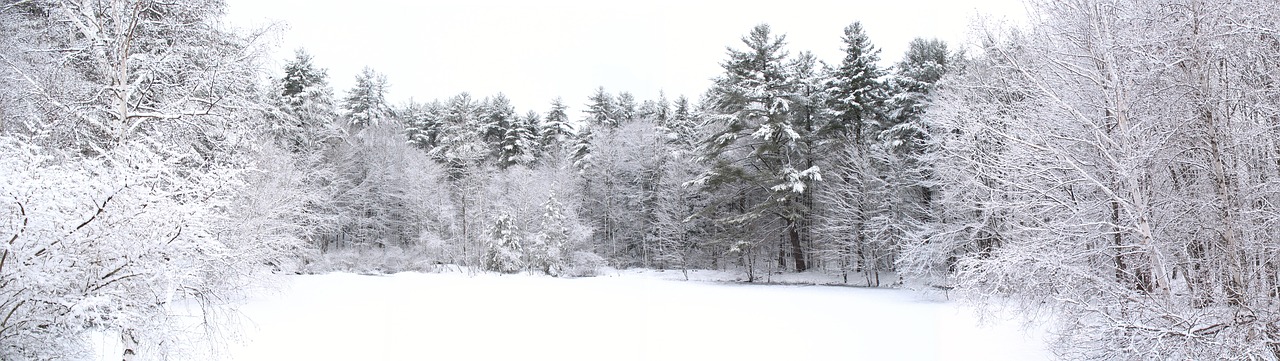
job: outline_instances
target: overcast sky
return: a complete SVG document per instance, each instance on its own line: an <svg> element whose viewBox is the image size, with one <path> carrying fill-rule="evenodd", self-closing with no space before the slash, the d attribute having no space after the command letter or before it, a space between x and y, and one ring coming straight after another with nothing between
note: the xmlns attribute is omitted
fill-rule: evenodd
<svg viewBox="0 0 1280 361"><path fill-rule="evenodd" d="M496 0L430 1L228 0L230 21L237 26L259 26L279 21L288 25L280 34L272 67L278 70L299 46L311 52L318 66L326 68L339 97L349 88L356 73L366 65L386 75L391 83L389 98L396 105L411 98L421 101L447 98L465 90L477 98L504 92L521 113L530 110L546 113L550 100L560 95L576 114L596 87L603 86L612 93L629 90L638 100L655 99L662 90L671 99L683 94L695 100L721 71L720 64L726 57L726 47L742 48L740 40L754 25L768 22L776 33L786 34L791 55L807 49L828 63L840 62L842 28L855 21L861 21L873 43L881 48L882 64L888 66L900 59L912 37L936 37L953 44L967 40L973 16L981 13L999 18L1021 19L1024 9L1018 0L977 0L713 1L665 0L618 2L564 0L542 1L504 1Z"/></svg>

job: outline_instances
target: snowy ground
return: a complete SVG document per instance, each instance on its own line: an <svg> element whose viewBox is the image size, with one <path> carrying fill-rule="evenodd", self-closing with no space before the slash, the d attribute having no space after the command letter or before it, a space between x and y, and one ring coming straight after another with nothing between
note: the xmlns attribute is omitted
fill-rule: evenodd
<svg viewBox="0 0 1280 361"><path fill-rule="evenodd" d="M257 298L244 307L244 342L230 346L229 357L235 360L697 360L1035 360L1048 358L1041 342L1011 322L979 326L971 312L951 302L930 300L909 291L821 286L767 286L669 280L684 278L678 271L613 272L597 278L559 279L550 277L447 274L401 274L382 276L339 274L288 277L281 292ZM692 279L720 279L724 274L694 273ZM119 359L109 353L103 359Z"/></svg>

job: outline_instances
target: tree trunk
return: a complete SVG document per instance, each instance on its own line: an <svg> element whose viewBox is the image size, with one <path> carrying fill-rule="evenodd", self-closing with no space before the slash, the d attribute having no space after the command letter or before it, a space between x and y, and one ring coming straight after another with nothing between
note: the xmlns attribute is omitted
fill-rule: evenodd
<svg viewBox="0 0 1280 361"><path fill-rule="evenodd" d="M123 349L122 356L122 361L128 361L135 360L138 356L137 351L138 353L139 343L136 334L134 330L129 329L121 331L121 340Z"/></svg>
<svg viewBox="0 0 1280 361"><path fill-rule="evenodd" d="M796 272L803 272L808 269L804 257L804 251L800 239L800 235L798 227L798 221L792 220L788 220L788 234L791 246L792 255L795 263L795 268Z"/></svg>
<svg viewBox="0 0 1280 361"><path fill-rule="evenodd" d="M780 236L779 239L778 249L777 256L777 264L779 270L783 270L787 269L786 258L786 250L787 240L786 236Z"/></svg>

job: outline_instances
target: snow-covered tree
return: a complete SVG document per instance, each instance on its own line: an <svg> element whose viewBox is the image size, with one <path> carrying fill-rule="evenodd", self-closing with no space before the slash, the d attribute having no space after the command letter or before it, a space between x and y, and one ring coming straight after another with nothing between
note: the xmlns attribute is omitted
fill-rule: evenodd
<svg viewBox="0 0 1280 361"><path fill-rule="evenodd" d="M407 119L407 125L406 134L412 144L428 152L440 145L442 139L446 138L446 126L445 107L439 100L426 104L410 103L402 113Z"/></svg>
<svg viewBox="0 0 1280 361"><path fill-rule="evenodd" d="M341 128L342 120L335 103L325 70L314 66L310 55L300 49L295 54L295 58L285 65L284 76L273 84L276 88L269 99L275 107L268 114L268 126L277 146L292 153L293 166L274 165L282 168L283 173L290 173L300 181L294 185L298 190L312 195L307 202L305 211L292 216L306 226L302 236L314 244L324 245L323 239L333 236L338 230L336 196L340 191L336 159L343 132ZM264 155L263 159L272 159L271 155ZM268 153L272 147L264 147Z"/></svg>
<svg viewBox="0 0 1280 361"><path fill-rule="evenodd" d="M312 62L312 57L304 49L298 49L295 53L295 57L285 65L283 77L279 80L277 85L281 102L280 107L284 114L278 115L279 121L274 122L272 131L284 142L283 146L296 153L317 154L331 146L340 135L339 117L325 69L317 68Z"/></svg>
<svg viewBox="0 0 1280 361"><path fill-rule="evenodd" d="M701 267L711 267L706 253L715 249L704 242L710 238L708 231L714 227L703 212L708 206L708 195L689 183L705 172L705 168L696 155L698 150L695 143L677 140L666 143L659 147L654 172L658 176L653 185L653 217L651 227L654 246L653 258L655 267L666 268L687 269Z"/></svg>
<svg viewBox="0 0 1280 361"><path fill-rule="evenodd" d="M326 86L328 82L326 69L317 68L312 62L313 58L304 48L295 49L295 57L285 65L284 70L285 74L280 81L282 85L281 95L285 97L291 97L303 95L311 88ZM297 105L297 102L290 102L291 105Z"/></svg>
<svg viewBox="0 0 1280 361"><path fill-rule="evenodd" d="M589 125L580 128L575 134L574 143L570 145L569 157L572 161L574 166L580 170L586 170L591 168L594 162L592 142L593 143L595 136L594 127Z"/></svg>
<svg viewBox="0 0 1280 361"><path fill-rule="evenodd" d="M244 162L216 166L212 172L195 172L178 165L198 160L198 154L178 152L181 148L154 143L122 143L98 157L80 158L59 150L30 146L7 135L1 142L4 197L13 200L3 205L5 234L11 235L0 259L0 277L6 285L0 293L0 305L7 315L0 352L7 359L68 359L85 350L85 333L94 330L120 334L126 360L138 357L181 357L197 350L187 349L219 334L227 324L226 316L238 291L252 285L269 267L299 256L305 246L298 236L306 232L291 217L303 212L309 194L296 191L298 180L289 170L291 163L263 161L260 167L248 168ZM206 318L202 328L192 329L181 315L194 313ZM261 153L235 156L261 159ZM275 156L287 158L286 152L275 152Z"/></svg>
<svg viewBox="0 0 1280 361"><path fill-rule="evenodd" d="M644 266L652 259L653 243L649 237L653 206L649 201L653 194L654 171L657 164L660 140L652 123L644 119L622 124L619 128L605 129L598 133L593 133L589 145L591 149L591 166L581 171L583 178L584 213L595 229L597 252L620 264Z"/></svg>
<svg viewBox="0 0 1280 361"><path fill-rule="evenodd" d="M617 109L618 107L612 95L605 91L604 87L598 87L595 93L589 97L585 112L587 116L583 122L589 126L604 128L617 127L622 121L618 117L619 113Z"/></svg>
<svg viewBox="0 0 1280 361"><path fill-rule="evenodd" d="M685 96L680 96L675 101L669 117L664 121L658 123L673 141L684 144L686 146L695 144L698 139L696 134L700 122L694 116L688 100Z"/></svg>
<svg viewBox="0 0 1280 361"><path fill-rule="evenodd" d="M485 252L483 264L486 270L504 273L514 273L522 271L525 267L523 246L524 236L520 229L516 226L510 215L504 213L498 216L491 229L491 237Z"/></svg>
<svg viewBox="0 0 1280 361"><path fill-rule="evenodd" d="M302 247L303 222L295 217L316 194L301 190L290 155L270 144L269 101L258 81L256 34L242 35L225 31L218 21L226 6L222 1L21 1L0 6L0 80L0 139L0 192L8 201L0 208L3 232L9 236L0 258L0 307L7 316L0 334L0 359L59 359L84 357L86 331L119 335L125 358L186 358L192 342L216 338L237 295L284 258L296 257ZM179 316L195 312L207 328L193 328ZM277 191L271 203L253 203L261 189Z"/></svg>
<svg viewBox="0 0 1280 361"><path fill-rule="evenodd" d="M642 103L638 110L637 116L640 118L651 119L657 124L664 125L668 123L671 116L671 105L664 92L660 92L658 100L647 100Z"/></svg>
<svg viewBox="0 0 1280 361"><path fill-rule="evenodd" d="M550 110L544 118L540 125L540 133L542 136L542 147L549 149L556 147L560 147L562 143L570 139L575 132L573 126L570 122L567 113L568 108L559 97L552 101Z"/></svg>
<svg viewBox="0 0 1280 361"><path fill-rule="evenodd" d="M5 131L21 132L34 141L97 155L115 144L146 138L190 144L207 152L217 132L206 130L212 127L245 126L255 123L231 124L230 109L254 109L261 103L257 90L257 69L253 62L261 49L254 36L240 36L223 30L217 22L226 5L220 0L173 1L169 2L137 0L88 1L81 0L60 2L32 1L6 3L0 11L4 17L3 58L6 87L14 87L14 107L6 111ZM19 118L17 110L33 116Z"/></svg>
<svg viewBox="0 0 1280 361"><path fill-rule="evenodd" d="M912 40L904 57L896 66L888 85L891 95L886 104L887 109L885 131L895 149L910 152L919 152L919 146L923 138L927 133L927 126L922 123L922 116L929 102L929 97L938 81L952 68L957 56L949 51L946 43L936 39L927 39L917 38Z"/></svg>
<svg viewBox="0 0 1280 361"><path fill-rule="evenodd" d="M485 161L489 154L489 148L484 139L481 106L468 93L462 93L451 98L443 104L439 117L441 121L439 135L435 143L427 152L428 156L445 166L446 183L454 212L449 234L459 245L461 255L457 261L464 265L477 265L481 257L484 225L480 203L489 172Z"/></svg>
<svg viewBox="0 0 1280 361"><path fill-rule="evenodd" d="M496 145L497 155L496 159L498 168L503 169L519 164L526 165L531 163L535 158L538 151L538 144L539 138L536 131L539 118L536 113L531 112L525 116L512 118L511 122L507 123L502 137Z"/></svg>
<svg viewBox="0 0 1280 361"><path fill-rule="evenodd" d="M828 84L829 106L835 114L837 121L829 123L833 131L847 132L854 143L862 143L870 140L880 129L880 118L878 113L885 96L881 79L883 75L877 64L879 60L879 50L871 43L860 22L855 22L845 28L842 40L844 44L844 57L839 66L833 69Z"/></svg>
<svg viewBox="0 0 1280 361"><path fill-rule="evenodd" d="M880 202L891 202L896 199L880 178L901 171L889 165L879 135L883 128L883 110L884 88L881 78L882 72L877 66L879 50L872 45L861 24L857 22L845 27L843 38L845 56L840 65L833 69L828 79L826 100L834 118L825 124L822 131L842 135L834 145L828 182L820 197L824 206L821 227L825 254L834 259L847 280L847 272L865 273L868 285L877 285L876 277L880 271L892 270L894 250L898 240L895 233L884 233L870 224L882 208Z"/></svg>
<svg viewBox="0 0 1280 361"><path fill-rule="evenodd" d="M339 212L339 223L342 229L337 246L348 245L362 247L412 246L424 230L441 217L437 204L442 203L433 196L443 188L444 171L426 155L405 142L400 127L388 122L368 128L347 140L339 151L338 166L341 191L335 198Z"/></svg>
<svg viewBox="0 0 1280 361"><path fill-rule="evenodd" d="M573 234L563 210L564 206L559 200L553 189L545 204L538 233L533 238L533 245L529 249L530 267L549 275L558 276L564 272L568 258L566 253Z"/></svg>
<svg viewBox="0 0 1280 361"><path fill-rule="evenodd" d="M637 102L634 96L630 92L619 92L614 108L615 115L612 117L619 123L624 123L636 120L639 115L639 111Z"/></svg>
<svg viewBox="0 0 1280 361"><path fill-rule="evenodd" d="M567 108L560 99L556 98L551 105L551 109L538 125L539 134L541 139L539 146L541 153L539 162L544 166L555 167L571 164L571 154L573 142L577 132L576 128L569 120L567 113Z"/></svg>
<svg viewBox="0 0 1280 361"><path fill-rule="evenodd" d="M1270 120L1277 114L1270 86L1258 80L1272 76L1279 49L1270 38L1280 18L1277 3L1250 1L1186 1L1123 1L1031 2L1033 24L1026 31L990 32L984 50L957 75L940 81L934 107L927 110L940 214L928 238L913 246L910 258L948 275L967 296L1000 302L1011 300L1028 312L1053 314L1061 341L1057 350L1062 357L1085 359L1277 359L1277 310L1272 218L1276 191L1275 136Z"/></svg>
<svg viewBox="0 0 1280 361"><path fill-rule="evenodd" d="M348 127L354 131L358 131L368 127L380 124L392 117L390 106L386 99L386 93L389 86L385 76L366 66L356 77L356 83L347 93L343 100L342 108L348 120Z"/></svg>
<svg viewBox="0 0 1280 361"><path fill-rule="evenodd" d="M438 161L445 164L453 178L460 178L466 172L479 166L488 154L488 150L484 142L483 126L480 105L468 93L462 93L451 98L443 105L439 134L428 150L428 154Z"/></svg>
<svg viewBox="0 0 1280 361"><path fill-rule="evenodd" d="M706 157L712 160L712 168L698 181L712 189L720 189L729 197L718 202L739 204L738 213L721 219L732 227L745 228L750 223L762 229L772 228L768 223L776 221L783 224L775 229L782 234L797 271L808 269L799 233L808 208L799 200L814 181L821 180L818 167L807 167L798 156L803 139L796 126L793 110L795 87L787 67L784 36L773 36L768 25L757 25L742 41L748 49L729 51L729 59L723 65L725 73L715 80L715 86L711 92L714 114L711 118L718 130L705 142ZM778 233L763 232L740 240L741 244L735 248L750 258L761 244L772 241Z"/></svg>

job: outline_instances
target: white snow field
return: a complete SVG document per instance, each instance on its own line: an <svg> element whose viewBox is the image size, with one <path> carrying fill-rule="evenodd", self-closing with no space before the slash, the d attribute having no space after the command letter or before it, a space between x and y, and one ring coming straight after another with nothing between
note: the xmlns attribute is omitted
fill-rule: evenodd
<svg viewBox="0 0 1280 361"><path fill-rule="evenodd" d="M228 358L235 360L881 360L1041 360L1049 357L1037 332L1026 333L1015 321L980 325L973 313L953 302L930 300L912 291L823 286L757 285L668 280L682 277L678 271L622 271L599 277L570 279L517 275L482 275L405 273L382 276L343 274L287 277L281 291L251 300L244 308L244 340L230 346ZM103 359L120 359L107 353Z"/></svg>

